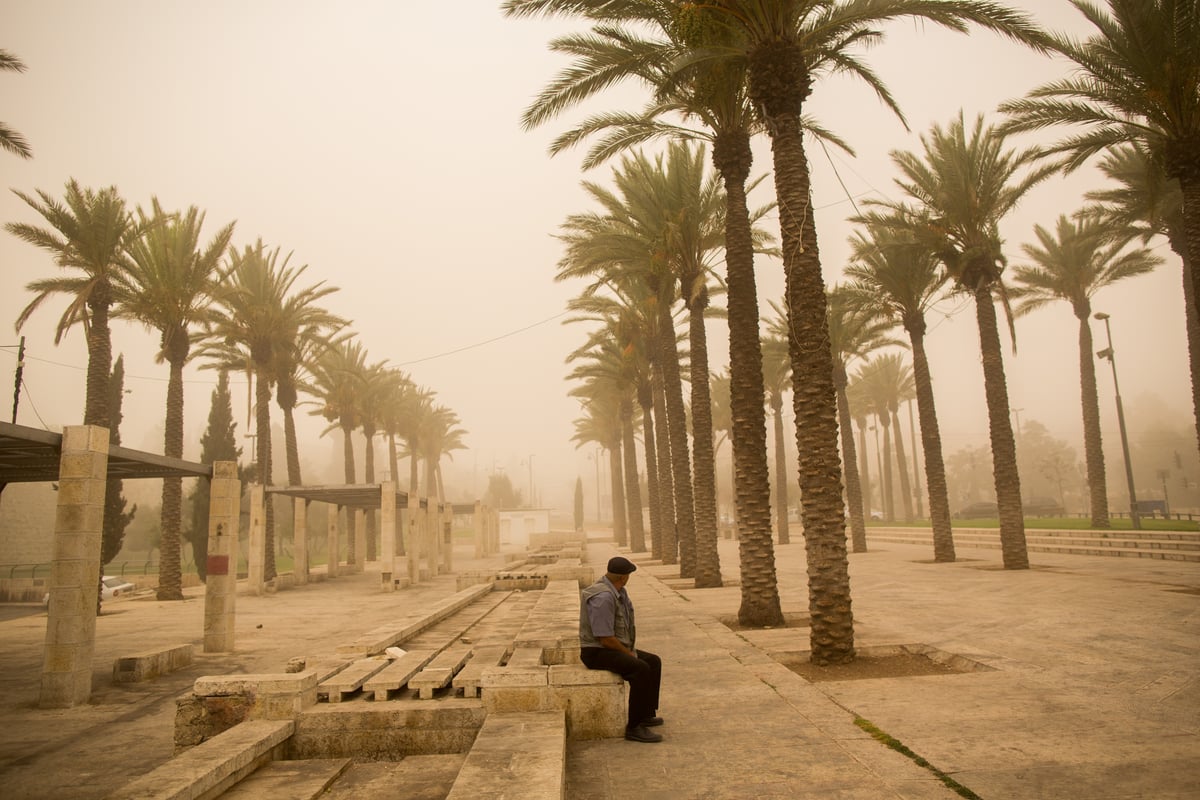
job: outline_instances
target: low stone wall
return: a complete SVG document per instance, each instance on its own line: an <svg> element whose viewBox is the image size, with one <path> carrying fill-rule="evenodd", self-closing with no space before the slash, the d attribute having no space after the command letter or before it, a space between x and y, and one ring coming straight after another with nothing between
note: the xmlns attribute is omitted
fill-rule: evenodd
<svg viewBox="0 0 1200 800"><path fill-rule="evenodd" d="M561 710L566 713L568 739L581 740L619 737L623 735L627 716L626 683L615 673L604 670L591 670L580 664L495 667L484 670L480 685L484 707L488 714L499 713Z"/></svg>
<svg viewBox="0 0 1200 800"><path fill-rule="evenodd" d="M113 667L113 681L119 683L128 683L145 681L180 669L193 663L194 647L190 644L181 644L173 647L116 658Z"/></svg>
<svg viewBox="0 0 1200 800"><path fill-rule="evenodd" d="M487 714L478 699L446 698L435 703L401 702L356 702L332 705L322 704L312 707L297 718L295 731L289 745L289 758L353 758L357 760L395 761L407 756L468 752Z"/></svg>

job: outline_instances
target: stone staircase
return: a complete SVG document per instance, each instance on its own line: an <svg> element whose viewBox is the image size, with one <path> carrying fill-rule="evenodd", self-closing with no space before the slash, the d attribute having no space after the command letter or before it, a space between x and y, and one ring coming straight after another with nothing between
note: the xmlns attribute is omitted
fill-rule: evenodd
<svg viewBox="0 0 1200 800"><path fill-rule="evenodd" d="M1033 552L1116 557L1149 558L1180 561L1200 562L1200 532L1070 530L1025 528L1027 551ZM871 526L866 529L868 546L889 543L933 546L931 528L890 527ZM967 528L953 527L953 536L956 549L1000 549L999 530L990 528Z"/></svg>

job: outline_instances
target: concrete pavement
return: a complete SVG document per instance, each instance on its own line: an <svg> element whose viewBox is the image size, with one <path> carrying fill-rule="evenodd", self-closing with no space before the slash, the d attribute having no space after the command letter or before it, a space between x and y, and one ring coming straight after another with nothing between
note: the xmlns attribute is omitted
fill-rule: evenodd
<svg viewBox="0 0 1200 800"><path fill-rule="evenodd" d="M662 744L611 740L568 743L565 796L587 800L637 795L643 798L959 798L940 776L987 800L1012 798L1196 798L1200 794L1200 567L1193 563L1031 553L1032 570L1001 570L998 552L960 548L957 564L932 564L929 548L885 543L850 558L857 647L865 654L888 654L900 644L928 652L969 672L810 683L783 665L808 651L808 627L736 632L718 619L735 617L739 603L737 542L720 541L725 589L685 589L675 567L644 564L629 586L638 612L639 644L664 657ZM456 591L452 574L390 596L372 590L379 578L369 571L263 597L238 596L238 653L197 657L197 665L147 684L113 686L109 676L116 655L196 639L202 624L202 599L171 603L135 599L109 604L97 624L96 693L86 708L48 712L35 708L45 614L0 621L0 793L6 798L99 798L170 757L174 699L203 673L277 671L290 659L375 627L404 604L431 603ZM775 549L783 610L798 620L808 614L803 540ZM930 766L883 745L854 722L865 719ZM611 543L592 542L589 560L600 565L615 550ZM489 564L455 554L458 570L495 568L501 559Z"/></svg>

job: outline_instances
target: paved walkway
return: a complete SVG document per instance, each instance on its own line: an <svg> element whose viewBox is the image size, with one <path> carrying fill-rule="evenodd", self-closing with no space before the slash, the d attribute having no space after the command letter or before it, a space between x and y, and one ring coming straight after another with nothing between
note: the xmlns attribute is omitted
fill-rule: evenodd
<svg viewBox="0 0 1200 800"><path fill-rule="evenodd" d="M985 800L1063 798L1200 798L1200 566L1181 562L1031 554L1034 569L1011 573L1000 568L998 551L960 549L958 564L933 564L927 548L888 544L850 558L857 646L868 656L896 645L926 645L978 671L943 675L809 683L779 663L808 650L808 627L735 632L716 619L734 617L741 598L736 585L707 590L681 589L672 567L645 565L629 586L638 610L639 644L664 656L663 744L643 744L614 740L569 744L566 797L578 800L617 798L957 798L932 770L879 743L854 724L855 716L868 720L946 776ZM404 603L428 603L455 590L453 575L392 596L370 591L378 576L369 572L261 598L238 596L238 654L201 657L191 670L134 688L116 687L107 679L114 657L151 646L194 640L201 626L202 600L171 604L135 599L111 603L98 624L96 694L89 707L47 712L35 707L44 613L0 622L0 791L4 798L99 798L170 756L175 696L187 690L197 675L226 671L277 671L290 657L321 649L378 625ZM775 549L783 611L798 618L807 615L804 546L797 542ZM737 542L721 541L722 572L730 584L737 583ZM593 543L590 560L599 565L613 552L611 544ZM459 570L492 566L456 556Z"/></svg>

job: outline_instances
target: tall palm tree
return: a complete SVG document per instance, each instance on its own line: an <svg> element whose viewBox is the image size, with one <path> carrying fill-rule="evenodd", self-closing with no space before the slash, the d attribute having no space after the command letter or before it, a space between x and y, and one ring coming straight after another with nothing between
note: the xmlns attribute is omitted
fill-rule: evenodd
<svg viewBox="0 0 1200 800"><path fill-rule="evenodd" d="M845 538L832 357L816 228L811 208L811 177L803 142L804 106L818 78L830 73L842 72L864 80L884 103L899 115L899 110L880 77L861 61L854 49L878 42L884 36L877 26L898 18L918 18L961 32L969 21L1012 35L1032 36L1035 32L1024 17L997 4L985 2L929 2L925 0L783 0L767 3L756 0L715 0L710 4L689 4L699 26L714 22L734 28L732 59L747 71L749 96L759 112L772 144L794 377L798 389L793 393L810 595L812 660L819 665L849 661L854 658L853 629Z"/></svg>
<svg viewBox="0 0 1200 800"><path fill-rule="evenodd" d="M849 383L848 368L852 362L883 346L895 343L886 335L887 325L879 317L876 309L842 287L833 287L828 294L828 326L834 362L834 385L837 397L843 474L845 478L847 503L851 528L851 547L854 552L866 552L865 521L862 502L862 489L856 457L852 419L847 389ZM782 309L778 309L777 325L787 323Z"/></svg>
<svg viewBox="0 0 1200 800"><path fill-rule="evenodd" d="M184 433L183 368L190 358L195 331L207 318L216 276L234 230L234 222L219 229L205 246L201 241L205 214L193 206L183 213L166 213L154 197L151 211L136 210L145 235L130 244L128 269L119 277L119 299L113 315L135 320L160 333L159 363L166 362L169 368L163 455L177 459L183 457ZM162 489L159 600L183 600L180 547L182 479L178 477L164 477Z"/></svg>
<svg viewBox="0 0 1200 800"><path fill-rule="evenodd" d="M1092 335L1090 327L1091 299L1097 291L1116 282L1152 271L1162 260L1146 248L1125 249L1131 235L1127 232L1115 232L1096 215L1085 212L1073 219L1061 214L1053 232L1037 224L1034 230L1038 243L1022 245L1022 251L1032 264L1017 266L1014 271L1015 283L1012 294L1017 300L1016 315L1026 314L1059 299L1069 302L1078 321L1078 339L1082 414L1092 528L1109 528L1106 474L1103 455Z"/></svg>
<svg viewBox="0 0 1200 800"><path fill-rule="evenodd" d="M622 460L620 454L622 436L619 405L619 395L611 381L592 379L570 391L571 394L583 400L583 415L575 420L576 432L571 439L581 448L592 441L609 451L610 485L614 533L618 543L626 540L626 527L627 515L622 476Z"/></svg>
<svg viewBox="0 0 1200 800"><path fill-rule="evenodd" d="M343 464L345 485L353 485L357 483L353 439L353 432L362 425L364 390L368 368L366 350L358 340L347 340L325 350L313 366L310 382L306 388L316 397L316 407L309 414L322 416L329 424L321 435L340 428L343 439ZM347 513L347 529L348 561L356 561L356 541L357 524L354 513Z"/></svg>
<svg viewBox="0 0 1200 800"><path fill-rule="evenodd" d="M769 301L776 317L767 321L769 335L763 338L761 349L766 403L772 410L775 478L774 482L776 531L778 541L781 545L790 543L788 512L788 483L784 434L783 401L785 393L791 389L792 381L791 367L783 311L774 302Z"/></svg>
<svg viewBox="0 0 1200 800"><path fill-rule="evenodd" d="M1061 35L1050 38L1051 50L1072 62L1073 75L1032 89L1026 98L1002 103L999 110L1010 115L1003 127L1004 132L1038 130L1059 125L1078 126L1082 131L1041 149L1043 156L1064 158L1066 169L1072 170L1114 146L1141 142L1169 178L1180 182L1186 246L1190 264L1196 264L1200 254L1200 90L1200 3L1196 0L1107 0L1107 10L1084 0L1070 0L1096 31L1082 42ZM1200 303L1200 277L1193 271L1193 303Z"/></svg>
<svg viewBox="0 0 1200 800"><path fill-rule="evenodd" d="M24 159L32 159L32 150L22 135L2 122L0 122L0 148L8 151ZM24 72L26 68L24 64L17 56L6 50L0 49L0 71Z"/></svg>
<svg viewBox="0 0 1200 800"><path fill-rule="evenodd" d="M283 413L287 474L289 487L303 484L294 416L295 408L299 401L299 394L306 382L309 371L324 350L353 335L347 329L348 322L332 314L317 310L303 309L307 320L302 324L298 321L294 321L298 326L291 340L291 346L283 348L279 351L274 371L276 386L275 396L277 404Z"/></svg>
<svg viewBox="0 0 1200 800"><path fill-rule="evenodd" d="M734 439L735 499L739 510L742 601L738 620L745 625L777 625L783 622L776 583L770 528L770 507L757 302L753 264L755 244L746 196L752 160L750 136L758 123L745 91L744 69L694 61L683 76L672 73L678 54L710 43L696 39L696 30L680 23L680 14L687 6L655 2L582 3L565 0L508 0L503 7L508 15L523 16L564 14L588 17L596 24L590 35L563 37L552 42L551 48L576 57L529 108L524 120L527 127L538 125L610 85L628 77L644 83L655 97L641 113L615 113L592 116L576 129L558 138L551 147L552 154L600 132L607 134L589 153L585 165L590 167L627 148L662 136L712 142L713 162L724 185L726 276L728 297L733 416L737 429ZM652 39L643 38L644 31L651 31Z"/></svg>
<svg viewBox="0 0 1200 800"><path fill-rule="evenodd" d="M1006 263L998 223L1031 188L1055 172L1053 165L1030 166L1035 151L1007 149L1002 134L979 117L968 135L961 113L946 129L936 124L921 138L924 154L893 151L892 158L902 176L895 182L916 205L899 202L877 203L888 210L864 215L866 223L899 231L935 255L960 290L974 298L979 331L1004 567L1011 569L1028 569L1020 486L995 305L997 297L1008 307L1001 276Z"/></svg>
<svg viewBox="0 0 1200 800"><path fill-rule="evenodd" d="M1194 300L1192 265L1188 255L1179 181L1167 178L1160 163L1153 159L1144 144L1137 143L1111 148L1097 165L1115 185L1110 188L1086 193L1084 199L1101 204L1099 214L1116 229L1135 231L1145 244L1158 235L1164 235L1182 263L1183 290L1194 415L1197 429L1197 441L1200 442L1200 313Z"/></svg>
<svg viewBox="0 0 1200 800"><path fill-rule="evenodd" d="M281 249L268 250L260 238L254 245L247 245L241 250L232 249L212 295L216 303L206 329L202 354L209 359L208 368L246 371L252 375L255 395L255 449L258 481L267 487L272 481L270 412L271 385L277 378L281 354L294 346L295 332L330 316L316 303L337 289L320 282L298 290L295 285L308 266L289 267L291 254L281 257ZM268 581L275 577L274 503L268 500L265 510L265 551L264 576Z"/></svg>
<svg viewBox="0 0 1200 800"><path fill-rule="evenodd" d="M427 483L430 497L441 503L448 499L441 468L441 461L444 456L452 459L452 452L467 448L464 439L468 431L460 427L461 421L456 412L442 405L437 405L425 419L422 426L424 430L422 437L423 448L422 457L426 465Z"/></svg>
<svg viewBox="0 0 1200 800"><path fill-rule="evenodd" d="M939 270L937 260L932 253L891 228L867 226L864 231L858 232L851 239L854 262L845 271L851 282L851 291L858 292L877 304L885 319L899 323L907 333L913 360L913 376L920 424L935 562L954 562L955 556L947 484L931 374L924 343L927 330L925 315L928 309L944 295L948 274Z"/></svg>
<svg viewBox="0 0 1200 800"><path fill-rule="evenodd" d="M881 511L885 521L892 522L896 519L895 504L895 493L893 480L892 433L889 404L894 385L886 361L887 355L878 355L860 367L855 377L865 395L870 413L874 415L877 430L881 430L883 443L880 458Z"/></svg>
<svg viewBox="0 0 1200 800"><path fill-rule="evenodd" d="M76 324L82 325L87 340L88 352L84 424L109 428L108 385L112 359L109 319L111 306L116 300L114 285L129 266L128 248L143 232L114 186L97 191L81 187L73 178L66 183L64 198L61 202L39 189L36 198L14 190L15 194L41 215L49 227L40 227L25 223L6 223L5 229L20 239L49 253L57 266L67 270L66 275L29 282L26 288L36 295L18 316L15 327L19 330L37 308L53 295L67 294L69 302L56 327L55 344Z"/></svg>

